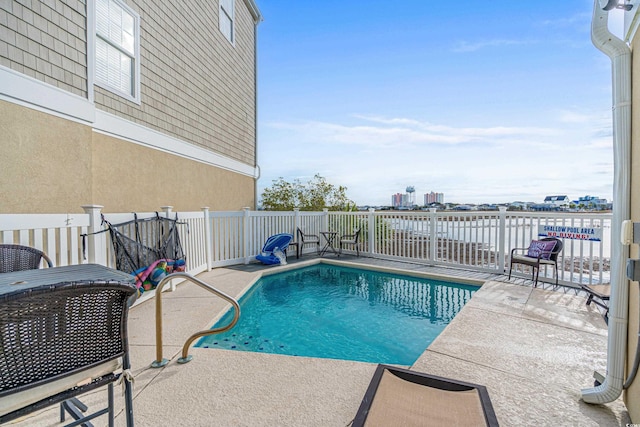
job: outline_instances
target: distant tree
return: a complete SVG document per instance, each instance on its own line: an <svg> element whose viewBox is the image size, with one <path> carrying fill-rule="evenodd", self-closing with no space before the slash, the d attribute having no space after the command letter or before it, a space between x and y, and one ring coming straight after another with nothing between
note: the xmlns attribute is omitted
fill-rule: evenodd
<svg viewBox="0 0 640 427"><path fill-rule="evenodd" d="M357 208L355 203L347 197L346 193L347 187L341 186L336 186L328 182L320 175L316 174L313 179L304 184L297 178L292 182L285 181L282 177L273 181L273 185L263 191L261 203L264 210L273 211L287 211L292 210L296 207L303 211L320 211L325 208L331 211L355 211Z"/></svg>
<svg viewBox="0 0 640 427"><path fill-rule="evenodd" d="M262 194L262 199L261 203L264 210L277 211L289 211L299 205L299 196L302 190L301 191L302 184L297 180L292 183L286 181L281 177L277 180L273 180L273 186L265 189Z"/></svg>

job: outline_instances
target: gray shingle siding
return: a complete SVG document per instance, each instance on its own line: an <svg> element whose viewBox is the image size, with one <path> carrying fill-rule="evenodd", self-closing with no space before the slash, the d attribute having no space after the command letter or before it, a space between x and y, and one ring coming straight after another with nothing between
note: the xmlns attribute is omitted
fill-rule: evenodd
<svg viewBox="0 0 640 427"><path fill-rule="evenodd" d="M178 2L164 2L163 7L159 7L156 0L135 0L126 3L141 16L141 105L129 102L97 86L95 100L98 108L251 165L255 165L255 136L254 29L253 19L242 0L236 0L236 46L231 45L218 29L218 1L187 0Z"/></svg>
<svg viewBox="0 0 640 427"><path fill-rule="evenodd" d="M140 105L132 102L98 86L94 86L94 101L97 108L134 122L250 165L255 165L255 105L254 20L243 0L235 0L235 45L230 44L218 28L218 0L123 0L140 15ZM62 89L87 98L87 89L86 2L77 0L0 0L0 64Z"/></svg>
<svg viewBox="0 0 640 427"><path fill-rule="evenodd" d="M87 96L86 29L86 6L84 1L74 0L49 0L45 1L27 0L0 0L0 33L2 37L0 44L0 64L9 68L83 97Z"/></svg>

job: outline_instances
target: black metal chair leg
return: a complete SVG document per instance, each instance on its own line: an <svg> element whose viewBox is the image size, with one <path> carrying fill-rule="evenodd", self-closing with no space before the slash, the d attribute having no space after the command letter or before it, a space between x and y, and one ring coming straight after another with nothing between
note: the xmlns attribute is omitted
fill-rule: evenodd
<svg viewBox="0 0 640 427"><path fill-rule="evenodd" d="M113 387L113 383L108 384L108 413L109 427L114 427L114 404Z"/></svg>

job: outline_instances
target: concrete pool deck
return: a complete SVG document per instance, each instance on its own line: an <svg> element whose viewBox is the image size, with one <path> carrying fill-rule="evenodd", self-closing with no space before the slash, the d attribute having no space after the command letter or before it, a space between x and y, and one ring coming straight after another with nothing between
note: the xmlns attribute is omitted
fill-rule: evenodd
<svg viewBox="0 0 640 427"><path fill-rule="evenodd" d="M505 426L625 426L630 421L621 398L607 405L590 405L580 401L580 389L592 387L592 370L606 371L607 328L597 308L585 306L586 297L565 292L533 288L520 279L507 282L504 276L485 276L458 270L436 269L414 264L382 262L365 258L350 259L355 262L432 273L472 277L487 281L453 321L412 366L413 370L485 385L488 389L499 423ZM375 369L376 364L191 347L192 362L182 365L176 362L186 339L195 332L210 327L214 319L227 306L222 300L190 283L183 283L173 292L163 293L164 357L172 360L162 369L149 368L155 357L155 305L152 299L133 307L130 312L129 331L134 387L134 417L137 426L348 426L355 414ZM264 270L263 266L252 265L233 268L220 268L198 275L200 279L233 296L239 296ZM21 426L50 426L59 425L55 406L14 423ZM106 400L106 393L101 390L82 398L88 405ZM116 392L117 411L121 411L123 404L120 393ZM126 425L121 412L116 419L116 426ZM106 426L105 416L93 424Z"/></svg>

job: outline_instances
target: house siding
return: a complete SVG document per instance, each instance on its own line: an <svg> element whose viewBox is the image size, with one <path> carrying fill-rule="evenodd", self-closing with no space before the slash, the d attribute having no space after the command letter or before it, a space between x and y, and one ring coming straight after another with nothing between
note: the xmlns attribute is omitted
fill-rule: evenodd
<svg viewBox="0 0 640 427"><path fill-rule="evenodd" d="M104 206L104 212L158 211L161 206L170 205L177 211L199 211L204 205L214 210L234 210L254 205L254 178L130 142L94 131L90 126L0 100L0 129L3 158L13 161L3 162L0 177L0 194L8 196L0 198L0 213L55 213L82 212L81 205L94 204Z"/></svg>
<svg viewBox="0 0 640 427"><path fill-rule="evenodd" d="M631 118L632 122L631 137L631 155L630 164L631 168L630 193L631 221L640 222L640 126L635 125L640 123L640 55L636 54L640 51L640 35L636 33L631 43L632 53L632 105ZM640 326L640 286L639 282L629 281L628 331L627 352L627 367L626 372L630 372L635 359L639 336ZM633 423L640 424L640 372L624 394L624 400ZM630 245L630 258L640 258L640 252L637 245Z"/></svg>
<svg viewBox="0 0 640 427"><path fill-rule="evenodd" d="M125 3L140 15L141 89L141 104L136 104L98 86L94 87L94 101L97 108L139 124L250 165L256 165L255 93L254 20L244 1L235 0L235 44L229 43L218 28L218 2L191 0L177 2L152 0L130 0ZM0 64L14 70L87 99L87 19L86 2L77 0L11 1L0 2L0 30L3 35L0 45Z"/></svg>
<svg viewBox="0 0 640 427"><path fill-rule="evenodd" d="M81 211L81 204L105 205L106 212L157 210L159 206L172 205L177 210L197 210L204 206L217 210L235 210L256 205L255 21L260 16L252 0L235 0L235 41L231 44L218 29L218 1L122 0L140 16L140 103L135 103L95 85L87 90L90 79L87 63L92 51L87 45L88 2L77 0L0 0L0 141L5 159L12 159L0 175L0 194L20 194L19 198L0 199L0 213L52 213Z"/></svg>
<svg viewBox="0 0 640 427"><path fill-rule="evenodd" d="M126 3L141 16L141 105L133 103L99 87L95 87L95 102L97 107L105 111L251 165L256 163L255 136L254 26L252 16L243 1L236 0L236 35L235 46L228 42L218 28L218 2L185 1L164 3L163 7L158 7L157 1L139 0ZM180 31L175 31L176 24L189 21L189 25L180 25Z"/></svg>
<svg viewBox="0 0 640 427"><path fill-rule="evenodd" d="M11 1L0 1L0 33L3 37L0 41L0 64L11 69L80 96L87 97L86 12L85 1L75 0L49 0L44 2L27 0Z"/></svg>

